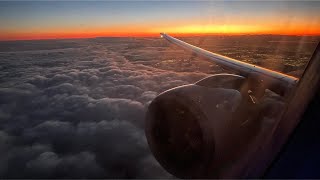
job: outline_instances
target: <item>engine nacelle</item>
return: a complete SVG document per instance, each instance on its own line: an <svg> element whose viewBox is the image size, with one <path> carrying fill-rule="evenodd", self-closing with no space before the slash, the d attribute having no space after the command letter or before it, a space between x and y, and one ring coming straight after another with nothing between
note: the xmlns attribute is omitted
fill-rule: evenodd
<svg viewBox="0 0 320 180"><path fill-rule="evenodd" d="M146 117L146 136L151 150L158 162L170 173L180 178L218 178L223 169L231 164L244 150L246 143L253 132L249 130L250 126L247 122L250 121L252 104L248 98L246 86L246 80L241 76L226 74L221 74L206 78L194 84L182 86L168 90L162 93L153 100L149 106Z"/></svg>

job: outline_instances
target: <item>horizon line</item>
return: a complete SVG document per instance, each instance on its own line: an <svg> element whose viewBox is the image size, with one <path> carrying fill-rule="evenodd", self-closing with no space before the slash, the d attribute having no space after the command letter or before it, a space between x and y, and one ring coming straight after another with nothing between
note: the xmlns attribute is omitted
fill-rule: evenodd
<svg viewBox="0 0 320 180"><path fill-rule="evenodd" d="M141 34L134 35L114 35L98 36L78 37L60 37L36 38L32 38L4 39L0 39L0 42L4 42L25 41L31 41L52 40L64 40L85 39L106 38L145 38L156 37L160 37L160 33L158 35L152 34L139 35ZM320 32L319 34L285 34L265 33L215 33L165 33L177 37L188 37L209 36L304 36L315 37L320 36Z"/></svg>

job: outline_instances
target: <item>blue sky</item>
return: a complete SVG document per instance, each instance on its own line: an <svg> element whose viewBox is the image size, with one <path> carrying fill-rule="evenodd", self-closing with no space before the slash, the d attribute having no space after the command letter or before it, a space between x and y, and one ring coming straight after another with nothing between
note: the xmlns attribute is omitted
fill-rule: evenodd
<svg viewBox="0 0 320 180"><path fill-rule="evenodd" d="M86 31L103 30L107 28L128 28L129 32L134 27L141 30L152 27L186 26L190 24L203 25L210 24L214 25L237 24L263 24L264 20L267 24L272 21L276 24L280 24L289 21L295 21L299 23L303 21L310 21L313 25L319 18L320 6L320 2L290 2L284 1L268 2L248 1L250 2L238 1L170 1L102 1L84 1L80 2L74 1L65 2L57 1L25 1L23 2L0 2L0 32L5 33L22 33L26 32L31 33L47 32L49 31L58 33L69 29ZM309 23L303 23L304 26Z"/></svg>

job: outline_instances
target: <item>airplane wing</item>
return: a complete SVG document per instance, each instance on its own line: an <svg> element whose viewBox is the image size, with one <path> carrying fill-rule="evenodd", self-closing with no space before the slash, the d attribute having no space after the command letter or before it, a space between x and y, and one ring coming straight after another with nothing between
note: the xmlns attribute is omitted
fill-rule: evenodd
<svg viewBox="0 0 320 180"><path fill-rule="evenodd" d="M165 33L160 33L162 37L172 43L181 47L186 50L191 52L203 58L210 60L223 67L237 72L244 77L248 77L256 79L261 82L268 83L268 88L278 93L282 94L297 84L298 78L268 69L247 63L214 53L192 45L171 36Z"/></svg>

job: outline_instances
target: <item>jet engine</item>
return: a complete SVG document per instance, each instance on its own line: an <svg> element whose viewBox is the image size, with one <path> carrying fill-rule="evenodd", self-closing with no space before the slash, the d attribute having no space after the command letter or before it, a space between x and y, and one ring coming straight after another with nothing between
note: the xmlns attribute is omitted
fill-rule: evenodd
<svg viewBox="0 0 320 180"><path fill-rule="evenodd" d="M151 150L158 162L170 173L180 178L218 178L224 168L230 166L235 159L245 150L246 145L255 132L254 129L255 108L253 99L250 96L247 79L239 75L227 74L217 74L201 80L194 84L177 87L166 91L157 96L150 104L146 116L146 122L145 131L148 143Z"/></svg>

